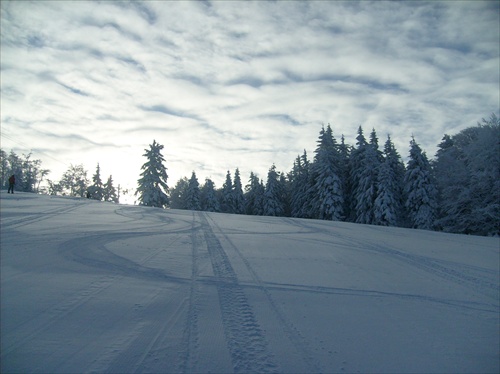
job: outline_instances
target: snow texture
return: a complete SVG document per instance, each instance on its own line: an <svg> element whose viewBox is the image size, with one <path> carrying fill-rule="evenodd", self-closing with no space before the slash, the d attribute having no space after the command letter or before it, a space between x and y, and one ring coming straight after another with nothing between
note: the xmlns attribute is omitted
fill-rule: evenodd
<svg viewBox="0 0 500 374"><path fill-rule="evenodd" d="M499 372L499 239L339 222L173 210L115 204L86 199L1 192L1 372L66 373L76 372L97 373L183 373L206 372L218 373L413 372Z"/></svg>

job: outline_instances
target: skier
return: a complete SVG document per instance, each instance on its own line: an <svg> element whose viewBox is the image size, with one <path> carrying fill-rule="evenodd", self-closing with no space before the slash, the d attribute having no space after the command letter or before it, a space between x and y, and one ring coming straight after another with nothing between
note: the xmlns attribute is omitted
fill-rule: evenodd
<svg viewBox="0 0 500 374"><path fill-rule="evenodd" d="M14 193L15 177L13 174L9 179L8 182L9 180L9 185L8 192L9 194L12 190L12 194Z"/></svg>

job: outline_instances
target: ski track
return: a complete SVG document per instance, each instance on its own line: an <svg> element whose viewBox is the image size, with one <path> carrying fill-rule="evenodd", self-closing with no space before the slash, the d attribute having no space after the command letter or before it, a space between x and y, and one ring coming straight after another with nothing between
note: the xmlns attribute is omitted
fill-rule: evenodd
<svg viewBox="0 0 500 374"><path fill-rule="evenodd" d="M193 219L189 230L192 244L192 261L191 278L185 280L189 286L189 295L182 299L175 312L170 318L143 326L126 348L121 350L118 356L110 362L101 365L96 371L141 373L148 372L191 373L197 362L198 342L198 314L197 297L199 285L198 280L198 254L201 237L201 226L197 223L193 213ZM149 308L153 308L154 301L150 300L147 304L142 306L141 314L147 313ZM141 261L142 265L157 255L162 249L153 252ZM176 301L162 301L162 297L158 297L160 304ZM176 243L177 239L169 244ZM167 300L170 298L164 297L163 299Z"/></svg>
<svg viewBox="0 0 500 374"><path fill-rule="evenodd" d="M237 247L218 225L213 218L207 215L219 232L230 245L244 263L258 289L263 292L270 306L287 337L292 343L297 352L300 356L303 362L305 362L310 372L324 372L324 370L318 366L313 356L308 349L309 345L306 340L295 327L286 317L281 311L274 300L266 283L261 279L253 268L248 260L244 257L242 253Z"/></svg>
<svg viewBox="0 0 500 374"><path fill-rule="evenodd" d="M2 218L1 223L2 228L17 228L31 224L40 222L49 219L58 215L68 213L73 211L79 208L85 204L84 202L77 202L73 205L60 207L60 208L51 209L43 212L37 213L26 213L28 216L17 219L13 219L8 221Z"/></svg>
<svg viewBox="0 0 500 374"><path fill-rule="evenodd" d="M183 324L183 320L185 315L187 300L183 299L177 306L174 312L169 318L161 319L157 319L151 323L147 323L143 322L144 316L157 310L161 310L171 303L175 303L175 300L171 300L163 294L169 294L160 290L155 297L140 305L141 309L136 311L136 330L125 348L117 349L117 353L112 360L104 360L94 372L124 373L140 373L155 372L178 373L181 365L180 359L183 352L182 349L183 344L173 339L169 341L170 335L177 336L173 331Z"/></svg>
<svg viewBox="0 0 500 374"><path fill-rule="evenodd" d="M75 238L65 242L60 245L60 253L71 261L75 261L96 269L101 269L107 273L113 273L126 276L159 281L169 281L177 283L185 283L189 280L185 278L170 275L163 269L149 267L144 265L147 261L162 251L164 248L160 248L149 255L139 262L135 262L119 255L106 248L106 244L122 239L153 236L154 235L169 235L161 232L130 232L126 233L111 233ZM186 230L180 230L170 233L175 234Z"/></svg>
<svg viewBox="0 0 500 374"><path fill-rule="evenodd" d="M198 261L200 242L201 240L200 235L201 227L196 227L196 218L193 211L192 232L191 231L192 254L192 263L188 310L183 336L181 352L182 352L181 365L178 372L185 373L193 372L193 370L197 361L197 354L199 349L198 328L198 318L199 310L197 301L197 297L199 290L198 277L199 279Z"/></svg>
<svg viewBox="0 0 500 374"><path fill-rule="evenodd" d="M170 224L174 222L174 219L169 217L167 213L163 210L155 210L158 208L152 208L152 212L148 212L146 215L143 207L128 206L126 207L120 207L114 210L114 213L125 218L129 218L131 222L135 223L135 222L143 224L146 221L158 223L158 225L164 226L166 224ZM187 228L191 226L191 222L177 218L177 220L185 223Z"/></svg>
<svg viewBox="0 0 500 374"><path fill-rule="evenodd" d="M185 372L186 362L189 356L191 337L195 336L192 324L194 317L185 322L186 311L189 307L188 317L192 316L192 298L180 297L176 300L169 297L171 290L160 290L155 296L140 304L140 308L135 309L136 326L128 342L122 342L120 347L115 347L94 364L90 372L136 373L153 372L167 372L172 373ZM188 284L189 280L169 276L162 269L150 268L145 265L163 251L163 247L154 250L138 262L128 260L115 254L104 247L104 242L108 243L121 239L140 236L163 235L170 235L163 232L156 233L134 233L110 235L104 235L100 238L91 238L93 251L81 252L82 246L81 241L77 261L99 268L112 269L119 274L123 274L118 279L122 279L126 277L139 277L158 282L176 283L180 286ZM155 313L180 300L174 311L167 319L156 319ZM179 336L179 326L184 326L184 333L181 341L174 338L169 341L170 336ZM174 233L196 232L194 221L189 231L183 228ZM174 245L182 236L178 235L169 242L168 246ZM145 315L152 314L151 323L144 322Z"/></svg>
<svg viewBox="0 0 500 374"><path fill-rule="evenodd" d="M484 303L468 301L441 298L422 295L402 293L387 292L372 290L365 290L346 288L339 288L319 286L308 286L292 284L274 283L266 283L266 288L269 290L286 291L312 293L336 295L363 296L364 297L392 297L400 299L413 300L425 302L429 302L467 309L493 313L499 313L499 307L495 305Z"/></svg>
<svg viewBox="0 0 500 374"><path fill-rule="evenodd" d="M295 219L286 218L284 221L300 228L310 230L311 233L321 233L331 237L337 237L344 241L349 240L350 247L355 248L352 244L356 244L361 248L380 254L387 256L424 271L433 275L460 285L473 290L487 296L492 296L490 291L494 291L497 301L500 290L500 285L491 281L492 278L484 275L497 276L497 273L489 270L467 265L457 264L452 262L429 258L424 256L403 252L388 245L376 245L372 243L360 240L354 237L340 236L336 235L333 229L323 229L311 226L305 223ZM475 275L469 275L465 273L467 271L475 271Z"/></svg>
<svg viewBox="0 0 500 374"><path fill-rule="evenodd" d="M55 324L99 294L110 287L118 279L113 276L103 276L98 280L93 282L73 296L47 309L41 314L35 318L21 324L15 328L16 336L23 336L19 339L16 339L13 343L9 345L2 343L2 351L1 355L2 359L28 342L34 337L52 328ZM10 341L10 338L3 341Z"/></svg>
<svg viewBox="0 0 500 374"><path fill-rule="evenodd" d="M235 373L258 373L279 372L277 365L273 361L273 357L268 351L268 344L242 288L239 284L237 276L220 242L215 235L205 215L200 212L199 217L202 223L205 239L212 264L214 274L218 281L216 285L219 296L219 300L227 346L230 353Z"/></svg>
<svg viewBox="0 0 500 374"><path fill-rule="evenodd" d="M164 249L162 248L156 250L136 263L116 255L105 248L105 244L121 239L146 235L150 236L153 233L127 233L125 234L103 234L82 238L76 238L62 243L59 250L64 256L70 259L98 269L101 268L115 274L102 276L98 280L94 281L74 295L54 306L47 309L38 316L15 327L15 336L19 336L9 345L2 344L2 360L21 347L29 343L33 337L43 334L64 320L71 314L100 294L127 277L133 276L156 281L173 281L177 283L187 282L181 278L170 277L157 269L149 268L144 265ZM144 328L138 339L134 340L132 347L120 354L118 360L110 363L104 371L111 372L131 372L143 372L145 368L141 367L151 351L155 349L155 344L162 337L169 326L178 325L177 320L184 315L185 302L182 302L171 318L160 326L153 324ZM51 358L47 356L47 360L36 371L45 372L50 371ZM171 246L180 237L176 237L170 244ZM102 372L104 367L100 367L96 372ZM141 356L137 357L136 352L143 352ZM87 328L81 325L82 332ZM171 372L178 372L177 367Z"/></svg>

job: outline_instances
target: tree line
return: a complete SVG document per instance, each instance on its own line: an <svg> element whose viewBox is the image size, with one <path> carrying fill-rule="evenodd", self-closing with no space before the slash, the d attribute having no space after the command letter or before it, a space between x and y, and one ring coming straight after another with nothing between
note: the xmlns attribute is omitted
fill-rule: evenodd
<svg viewBox="0 0 500 374"><path fill-rule="evenodd" d="M104 201L119 202L120 192L120 186L115 188L111 174L105 182L101 181L100 168L99 164L97 164L96 171L91 180L88 177L88 172L82 164L78 165L70 165L58 182L50 179L44 179L49 175L50 170L42 168L40 159L32 159L32 153L20 156L13 151L8 153L0 148L0 185L2 189L6 189L8 185L8 180L11 175L15 175L16 179L16 190L23 192L40 193L44 194L81 197L87 197L92 199ZM41 186L41 182L46 181L47 186Z"/></svg>
<svg viewBox="0 0 500 374"><path fill-rule="evenodd" d="M366 139L362 127L358 128L355 146L346 144L343 136L337 141L329 124L320 131L312 160L305 151L294 160L292 169L286 173L276 170L274 163L269 170L265 182L251 171L247 184L243 187L239 168L232 174L228 170L222 187L216 188L214 182L208 177L201 186L194 170L189 178L183 177L170 189L167 183L168 176L162 151L164 146L154 141L145 152L146 162L143 166L136 193L139 204L147 206L252 215L281 216L340 221L387 226L407 227L479 235L500 235L500 121L493 113L490 118L453 136L444 135L434 160L430 160L412 135L410 142L408 163L404 164L389 135L382 148L374 128Z"/></svg>
<svg viewBox="0 0 500 374"><path fill-rule="evenodd" d="M295 158L292 169L286 173L278 171L273 163L265 181L252 171L244 187L238 167L233 174L228 170L223 185L218 189L209 177L201 186L194 170L190 176L179 179L173 188L169 188L167 170L162 152L163 146L155 141L145 151L146 163L142 166L136 194L139 205L167 208L254 215L280 216L341 221L387 226L408 227L478 235L500 235L500 121L493 113L490 118L452 136L444 135L433 160L429 160L413 136L410 141L409 158L405 165L389 135L381 147L374 128L366 139L362 127L358 128L355 146L346 144L343 136L337 141L329 124L320 130L312 160L305 150ZM0 187L6 190L10 174L16 175L16 190L20 191L58 195L88 197L97 200L119 202L121 188L115 186L111 175L103 183L99 163L91 180L83 165L71 165L58 182L48 179L49 170L42 168L41 160L32 158L32 153L20 156L12 151L8 153L0 148Z"/></svg>

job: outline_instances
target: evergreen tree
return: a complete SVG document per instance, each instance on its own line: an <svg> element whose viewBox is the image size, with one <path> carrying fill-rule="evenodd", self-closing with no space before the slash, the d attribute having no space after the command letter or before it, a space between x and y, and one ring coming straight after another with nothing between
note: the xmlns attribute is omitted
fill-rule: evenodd
<svg viewBox="0 0 500 374"><path fill-rule="evenodd" d="M357 187L354 192L355 200L356 220L354 222L366 224L373 224L375 221L375 200L377 196L377 186L378 174L382 156L378 148L378 140L373 129L370 139L370 144L367 143L362 162L358 171L358 179Z"/></svg>
<svg viewBox="0 0 500 374"><path fill-rule="evenodd" d="M233 199L234 213L239 214L244 214L245 212L245 204L244 197L241 180L239 169L237 168L235 172L233 186Z"/></svg>
<svg viewBox="0 0 500 374"><path fill-rule="evenodd" d="M110 175L106 183L104 184L103 189L103 200L112 202L116 203L120 202L118 197L117 192L113 184L112 175Z"/></svg>
<svg viewBox="0 0 500 374"><path fill-rule="evenodd" d="M397 218L397 200L394 194L394 184L393 186L394 176L388 160L386 159L382 164L379 171L377 187L377 196L375 200L374 213L374 224L385 226L396 226L398 221Z"/></svg>
<svg viewBox="0 0 500 374"><path fill-rule="evenodd" d="M307 213L308 199L309 180L310 164L308 160L306 151L304 150L303 156L297 156L292 170L289 177L290 181L291 197L291 209L290 207L292 217L300 217L304 218L308 217Z"/></svg>
<svg viewBox="0 0 500 374"><path fill-rule="evenodd" d="M379 225L390 226L398 226L402 224L403 189L404 165L389 136L384 147L385 158L380 168L377 183L377 196L375 200L374 217L374 223Z"/></svg>
<svg viewBox="0 0 500 374"><path fill-rule="evenodd" d="M352 152L350 162L350 173L349 177L350 189L350 208L351 220L357 223L370 224L374 223L375 218L374 214L375 200L377 196L377 187L378 171L380 166L381 154L378 148L378 141L374 129L371 134L371 140L369 144L366 141L361 127L359 126L357 140L357 148Z"/></svg>
<svg viewBox="0 0 500 374"><path fill-rule="evenodd" d="M202 210L212 212L220 212L220 204L216 194L214 182L210 179L208 177L205 181L205 183L201 189Z"/></svg>
<svg viewBox="0 0 500 374"><path fill-rule="evenodd" d="M235 213L234 204L234 199L233 186L230 171L227 171L226 178L222 188L221 203L221 211L225 213Z"/></svg>
<svg viewBox="0 0 500 374"><path fill-rule="evenodd" d="M313 213L313 217L326 220L341 220L343 216L344 199L343 192L343 184L340 178L341 171L340 166L340 159L338 147L329 124L326 129L321 130L317 148L315 152L315 159L312 167L312 171L314 183L312 187L314 192L312 201Z"/></svg>
<svg viewBox="0 0 500 374"><path fill-rule="evenodd" d="M346 144L344 134L341 137L341 142L339 146L339 176L342 182L342 186L344 199L344 203L343 207L344 217L346 218L350 216L350 199L351 193L350 193L349 170L349 162L351 150L351 147Z"/></svg>
<svg viewBox="0 0 500 374"><path fill-rule="evenodd" d="M439 217L438 224L443 230L451 232L482 235L500 235L500 158L499 154L500 134L500 120L493 114L488 121L484 119L482 124L464 130L453 136L445 135L436 155L435 169L437 184L439 192Z"/></svg>
<svg viewBox="0 0 500 374"><path fill-rule="evenodd" d="M282 199L283 195L282 187L279 181L279 174L277 173L275 165L273 164L268 173L267 181L264 194L263 214L267 216L283 216L285 209L284 203Z"/></svg>
<svg viewBox="0 0 500 374"><path fill-rule="evenodd" d="M356 147L352 150L349 161L349 177L348 181L349 187L349 214L349 221L356 222L358 215L357 206L358 206L360 197L358 197L360 180L364 167L366 155L365 154L368 148L368 144L363 134L362 126L359 126L358 131Z"/></svg>
<svg viewBox="0 0 500 374"><path fill-rule="evenodd" d="M138 200L140 205L163 208L168 206L169 202L168 194L169 190L167 183L168 176L167 173L167 169L164 165L165 160L160 151L165 147L154 140L149 149L145 149L145 153L143 156L147 157L147 161L141 168L141 177L138 181L138 187L135 194L139 196Z"/></svg>
<svg viewBox="0 0 500 374"><path fill-rule="evenodd" d="M193 170L188 186L186 193L186 208L189 210L201 210L201 202L199 184L195 173Z"/></svg>
<svg viewBox="0 0 500 374"><path fill-rule="evenodd" d="M382 152L379 150L378 139L376 132L374 128L372 128L372 131L370 135L370 144L374 150L376 155L376 158L379 164L381 164L384 160L384 158Z"/></svg>
<svg viewBox="0 0 500 374"><path fill-rule="evenodd" d="M170 198L170 208L175 209L187 209L187 191L189 184L189 180L185 177L180 178L174 187L171 191Z"/></svg>
<svg viewBox="0 0 500 374"><path fill-rule="evenodd" d="M101 165L97 164L96 172L93 176L92 179L93 183L88 189L88 194L89 192L91 198L95 200L99 200L99 201L103 200L103 184L100 175L100 166Z"/></svg>
<svg viewBox="0 0 500 374"><path fill-rule="evenodd" d="M245 213L249 215L263 215L263 211L264 193L265 189L263 185L258 176L251 172L250 174L249 183L245 187Z"/></svg>
<svg viewBox="0 0 500 374"><path fill-rule="evenodd" d="M290 184L285 174L286 173L280 172L278 180L279 184L281 193L281 200L283 204L284 210L282 215L285 216L290 217L291 213L290 198L291 200Z"/></svg>
<svg viewBox="0 0 500 374"><path fill-rule="evenodd" d="M437 191L432 176L430 164L425 154L413 137L410 143L410 159L405 174L404 182L406 199L405 205L411 227L419 229L433 229L434 227L437 214Z"/></svg>

